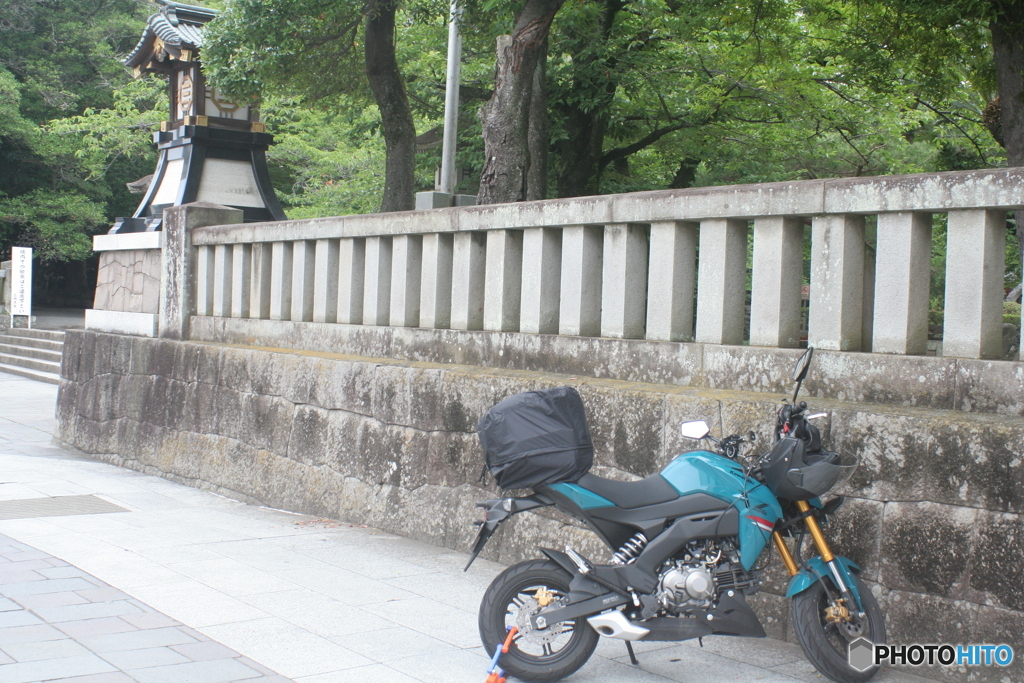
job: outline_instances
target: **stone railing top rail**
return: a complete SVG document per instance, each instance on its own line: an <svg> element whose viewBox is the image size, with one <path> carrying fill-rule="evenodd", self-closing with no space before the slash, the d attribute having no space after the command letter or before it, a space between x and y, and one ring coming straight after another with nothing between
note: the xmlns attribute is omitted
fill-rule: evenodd
<svg viewBox="0 0 1024 683"><path fill-rule="evenodd" d="M872 214L890 212L942 212L958 209L1014 209L1024 207L1024 167L971 171L769 183L644 192L482 206L380 214L374 214L197 228L192 236L195 245L269 242L284 239L307 239L395 235L579 225L776 216L810 216L828 214Z"/></svg>

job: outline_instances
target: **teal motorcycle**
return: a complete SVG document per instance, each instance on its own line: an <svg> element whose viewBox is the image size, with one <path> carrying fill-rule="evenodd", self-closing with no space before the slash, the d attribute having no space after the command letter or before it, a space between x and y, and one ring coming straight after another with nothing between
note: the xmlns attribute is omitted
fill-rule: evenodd
<svg viewBox="0 0 1024 683"><path fill-rule="evenodd" d="M591 475L593 450L578 393L567 387L516 395L495 406L478 426L488 467L502 489L532 489L533 495L490 500L477 504L486 511L469 560L470 565L499 525L517 513L553 506L583 521L612 551L606 563L595 562L569 547L562 550L539 548L544 557L515 564L496 577L485 593L479 612L480 635L487 652L494 652L515 629L501 663L508 674L527 681L557 681L575 672L590 658L600 637L624 640L634 664L632 641L680 641L714 635L765 637L765 631L746 599L758 591L762 556L770 540L790 576L786 597L792 599L792 627L807 658L824 676L841 683L867 681L878 669L857 670L848 663L848 644L862 637L875 644L885 643L884 618L874 597L858 576L858 565L833 553L820 526L843 504L842 496L823 502L819 498L845 481L856 465L856 459L823 449L820 434L804 402L796 402L814 352L809 348L797 362L793 375L797 390L778 412L772 449L743 463L742 449L756 440L753 433L714 439L705 421L683 423L681 432L688 438L708 441L709 448L680 454L658 474L630 483ZM800 551L808 534L818 555L805 560Z"/></svg>

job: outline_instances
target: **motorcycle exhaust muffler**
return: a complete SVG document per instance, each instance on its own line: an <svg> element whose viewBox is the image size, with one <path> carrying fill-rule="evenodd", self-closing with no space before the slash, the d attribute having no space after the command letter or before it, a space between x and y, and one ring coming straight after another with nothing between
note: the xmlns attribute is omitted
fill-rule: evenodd
<svg viewBox="0 0 1024 683"><path fill-rule="evenodd" d="M621 611L616 610L589 617L587 621L599 635L606 637L629 641L641 639L649 633L649 629L639 626L628 620Z"/></svg>

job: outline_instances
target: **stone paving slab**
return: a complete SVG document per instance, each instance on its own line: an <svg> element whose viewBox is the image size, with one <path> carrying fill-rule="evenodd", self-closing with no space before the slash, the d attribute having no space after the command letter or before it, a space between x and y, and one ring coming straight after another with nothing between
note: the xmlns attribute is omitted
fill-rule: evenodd
<svg viewBox="0 0 1024 683"><path fill-rule="evenodd" d="M258 683L287 683L288 679L172 619L76 567L0 533L0 671L0 682L15 683L58 680L79 681L122 681L182 683L226 683L243 680Z"/></svg>
<svg viewBox="0 0 1024 683"><path fill-rule="evenodd" d="M463 574L467 555L371 529L252 506L207 492L91 460L51 443L56 387L0 373L0 436L19 426L18 437L0 444L0 501L45 496L94 495L128 511L0 521L0 683L55 680L107 683L139 682L294 681L298 683L482 683L489 657L479 643L475 615L485 588L504 567L481 559ZM640 667L631 666L622 642L605 640L570 683L710 683L757 680L764 683L823 682L795 645L779 641L711 637L703 643L636 643ZM882 683L921 683L921 678L886 670L872 680Z"/></svg>

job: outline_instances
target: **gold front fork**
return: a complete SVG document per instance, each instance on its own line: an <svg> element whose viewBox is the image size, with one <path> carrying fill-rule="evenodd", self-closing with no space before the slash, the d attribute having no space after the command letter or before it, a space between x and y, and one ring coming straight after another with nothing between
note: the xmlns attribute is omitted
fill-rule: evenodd
<svg viewBox="0 0 1024 683"><path fill-rule="evenodd" d="M834 557L815 517L807 516L804 521L820 554L823 561L827 563L832 561ZM779 532L775 531L771 535L789 575L794 576L798 573L799 569L794 559ZM797 501L796 506L801 513L806 513L811 509L809 504L805 501Z"/></svg>
<svg viewBox="0 0 1024 683"><path fill-rule="evenodd" d="M791 576L795 576L799 570L795 561L784 541L778 531L773 531L772 536L773 540L787 570Z"/></svg>
<svg viewBox="0 0 1024 683"><path fill-rule="evenodd" d="M834 557L822 532L814 516L808 515L804 520L807 527L818 550L822 560L827 563L832 562ZM805 501L797 501L796 506L801 513L806 513L811 509L809 504Z"/></svg>

